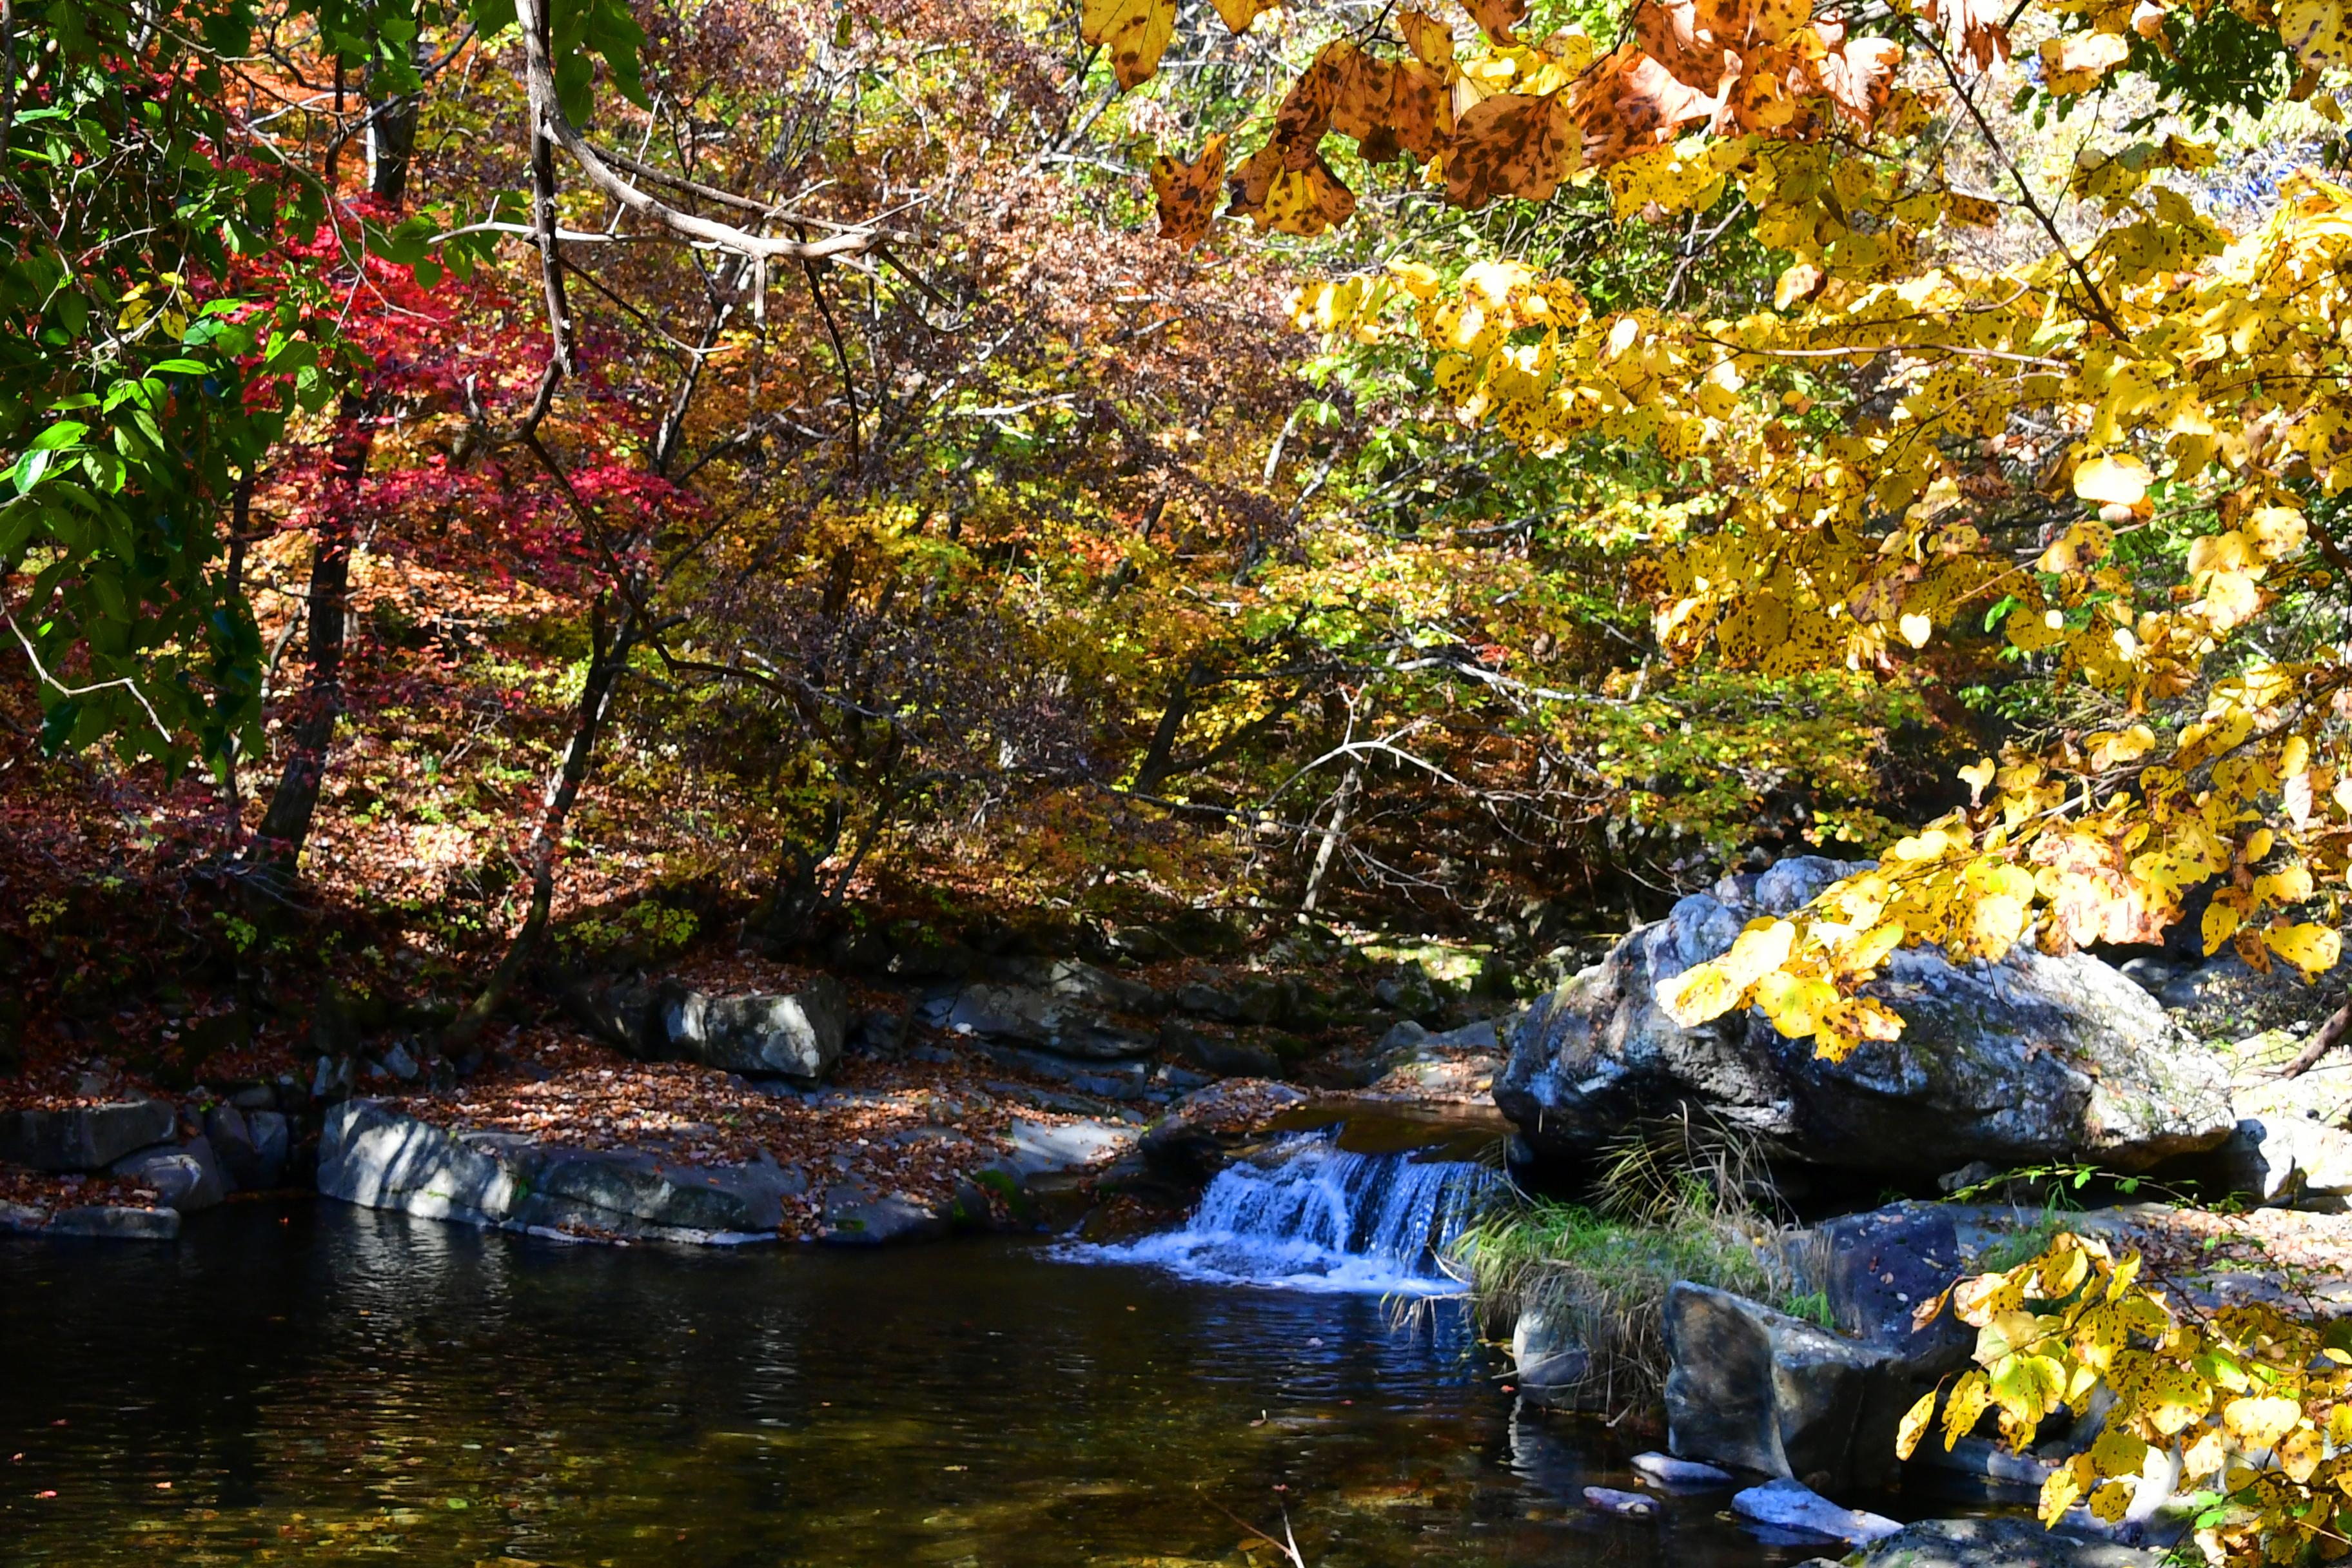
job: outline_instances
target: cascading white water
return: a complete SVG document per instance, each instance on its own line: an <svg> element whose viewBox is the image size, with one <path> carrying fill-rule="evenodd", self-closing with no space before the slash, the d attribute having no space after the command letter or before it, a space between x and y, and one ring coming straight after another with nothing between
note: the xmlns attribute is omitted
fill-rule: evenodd
<svg viewBox="0 0 2352 1568"><path fill-rule="evenodd" d="M1339 1150L1329 1133L1306 1133L1286 1141L1261 1161L1234 1163L1213 1178L1184 1226L1126 1245L1071 1249L1071 1256L1089 1260L1150 1264L1193 1278L1307 1289L1428 1295L1455 1288L1437 1267L1437 1258L1500 1178L1495 1172L1470 1162L1419 1160L1410 1153L1360 1154Z"/></svg>

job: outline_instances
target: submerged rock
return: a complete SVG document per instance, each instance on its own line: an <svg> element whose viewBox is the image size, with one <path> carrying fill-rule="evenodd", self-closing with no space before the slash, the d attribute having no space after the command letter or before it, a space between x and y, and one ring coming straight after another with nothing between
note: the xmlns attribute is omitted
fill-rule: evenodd
<svg viewBox="0 0 2352 1568"><path fill-rule="evenodd" d="M1523 1309L1513 1329L1511 1349L1516 1369L1516 1387L1520 1396L1532 1404L1551 1408L1578 1408L1583 1403L1591 1365L1588 1349L1567 1325L1539 1307Z"/></svg>
<svg viewBox="0 0 2352 1568"><path fill-rule="evenodd" d="M1661 1512L1657 1500L1643 1494L1598 1486L1587 1486L1581 1493L1588 1509L1622 1517L1639 1519L1655 1519Z"/></svg>
<svg viewBox="0 0 2352 1568"><path fill-rule="evenodd" d="M1843 1568L2156 1568L2166 1560L2160 1552L2085 1539L2062 1531L2048 1531L2032 1519L2006 1518L1921 1521L1874 1541L1865 1550L1843 1560ZM1798 1568L1842 1568L1828 1559L1816 1559Z"/></svg>
<svg viewBox="0 0 2352 1568"><path fill-rule="evenodd" d="M1782 1478L1734 1494L1732 1512L1751 1522L1794 1533L1864 1546L1897 1535L1903 1528L1897 1521L1872 1512L1841 1507L1798 1482Z"/></svg>
<svg viewBox="0 0 2352 1568"><path fill-rule="evenodd" d="M1658 1483L1672 1486L1708 1487L1728 1485L1736 1479L1731 1473L1716 1466L1698 1461L1676 1458L1655 1452L1646 1452L1636 1456L1631 1460L1635 1469Z"/></svg>
<svg viewBox="0 0 2352 1568"><path fill-rule="evenodd" d="M172 1139L176 1129L176 1113L170 1102L151 1100L120 1101L56 1110L22 1110L0 1113L0 1161L56 1173L103 1170L131 1152Z"/></svg>
<svg viewBox="0 0 2352 1568"><path fill-rule="evenodd" d="M2000 964L1956 964L1934 948L1897 950L1867 992L1894 1006L1907 1025L1899 1040L1864 1043L1839 1063L1819 1059L1811 1039L1789 1040L1759 1013L1737 1013L1685 1029L1657 1006L1656 985L1727 951L1748 920L1796 908L1849 867L1811 858L1777 866L1754 884L1683 899L1666 919L1620 940L1604 958L1521 1015L1511 1033L1509 1063L1496 1084L1496 1100L1538 1152L1590 1154L1637 1120L1696 1109L1789 1156L1822 1165L1923 1177L1981 1158L2001 1166L2082 1159L2128 1171L2219 1144L2234 1126L2222 1066L2188 1038L2142 988L2087 953L2052 958L2021 942Z"/></svg>

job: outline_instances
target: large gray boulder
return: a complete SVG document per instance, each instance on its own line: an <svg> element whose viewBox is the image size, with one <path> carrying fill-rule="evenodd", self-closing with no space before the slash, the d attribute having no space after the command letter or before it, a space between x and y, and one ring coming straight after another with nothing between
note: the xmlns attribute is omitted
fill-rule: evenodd
<svg viewBox="0 0 2352 1568"><path fill-rule="evenodd" d="M563 995L568 1009L588 1028L621 1050L645 1060L688 1060L745 1076L787 1078L808 1084L824 1079L841 1057L849 1022L848 997L837 980L821 973L794 992L712 995L678 983L636 979L571 985Z"/></svg>
<svg viewBox="0 0 2352 1568"><path fill-rule="evenodd" d="M1098 1004L1081 994L1065 994L1034 985L974 984L926 1007L931 1020L954 1033L1036 1048L1062 1056L1097 1061L1120 1061L1149 1056L1157 1048L1157 1031L1147 1033L1104 1016Z"/></svg>
<svg viewBox="0 0 2352 1568"><path fill-rule="evenodd" d="M1797 908L1845 868L1811 858L1680 900L1667 918L1620 940L1603 959L1518 1016L1495 1099L1539 1153L1590 1154L1641 1119L1696 1110L1757 1137L1777 1153L1815 1163L1916 1178L1983 1159L1998 1166L2081 1159L2130 1171L2219 1144L2234 1127L2224 1066L2175 1028L2154 999L2111 966L2084 953L2050 957L2023 942L2000 964L1955 964L1934 948L1897 950L1867 990L1905 1017L1906 1032L1895 1042L1866 1042L1838 1063L1819 1059L1811 1041L1784 1038L1759 1012L1737 1012L1692 1028L1679 1026L1655 1002L1658 984L1727 951L1748 919Z"/></svg>
<svg viewBox="0 0 2352 1568"><path fill-rule="evenodd" d="M0 1113L0 1161L49 1172L92 1172L107 1168L131 1152L173 1138L177 1114L170 1102L152 1100L121 1101L54 1110L22 1110Z"/></svg>
<svg viewBox="0 0 2352 1568"><path fill-rule="evenodd" d="M1667 1292L1664 1322L1671 1364L1664 1390L1672 1455L1795 1480L1823 1490L1880 1484L1895 1470L1895 1436L1900 1415L1913 1395L1891 1352L1848 1339L1722 1289L1679 1281Z"/></svg>
<svg viewBox="0 0 2352 1568"><path fill-rule="evenodd" d="M320 1139L319 1186L322 1195L367 1206L502 1229L606 1237L640 1237L699 1244L775 1237L783 1220L782 1201L807 1191L802 1173L770 1163L706 1166L668 1161L645 1151L592 1151L542 1145L519 1134L444 1130L369 1100L353 1100L330 1110Z"/></svg>

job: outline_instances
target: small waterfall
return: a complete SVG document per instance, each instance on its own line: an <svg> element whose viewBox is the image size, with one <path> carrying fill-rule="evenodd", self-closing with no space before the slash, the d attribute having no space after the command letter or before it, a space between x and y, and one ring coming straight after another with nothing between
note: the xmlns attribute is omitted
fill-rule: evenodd
<svg viewBox="0 0 2352 1568"><path fill-rule="evenodd" d="M1318 1290L1431 1294L1455 1288L1436 1266L1438 1257L1499 1181L1497 1173L1470 1162L1416 1159L1412 1153L1360 1154L1339 1150L1329 1131L1286 1139L1261 1161L1233 1164L1213 1178L1183 1227L1125 1245L1072 1249L1072 1255L1093 1260L1152 1264L1192 1278Z"/></svg>

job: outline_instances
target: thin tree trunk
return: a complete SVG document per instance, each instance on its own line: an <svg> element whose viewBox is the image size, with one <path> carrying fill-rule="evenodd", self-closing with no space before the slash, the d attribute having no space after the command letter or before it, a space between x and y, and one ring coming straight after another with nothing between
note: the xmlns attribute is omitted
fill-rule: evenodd
<svg viewBox="0 0 2352 1568"><path fill-rule="evenodd" d="M572 806L587 775L600 735L639 630L634 609L626 608L607 641L604 602L599 599L592 616L592 656L562 764L543 790L541 812L525 854L532 889L527 916L488 984L442 1037L445 1050L462 1050L474 1043L522 975L541 942L550 918L555 862Z"/></svg>
<svg viewBox="0 0 2352 1568"><path fill-rule="evenodd" d="M374 426L373 412L358 395L346 395L339 408L323 505L320 515L306 603L309 673L289 733L288 760L253 844L250 863L265 879L281 886L293 880L315 814L335 726L347 708L343 672L358 494L372 448Z"/></svg>
<svg viewBox="0 0 2352 1568"><path fill-rule="evenodd" d="M1335 796L1331 818L1325 830L1313 864L1302 900L1301 913L1312 915L1317 906L1322 884L1344 831L1352 803L1360 783L1360 763L1351 763Z"/></svg>

